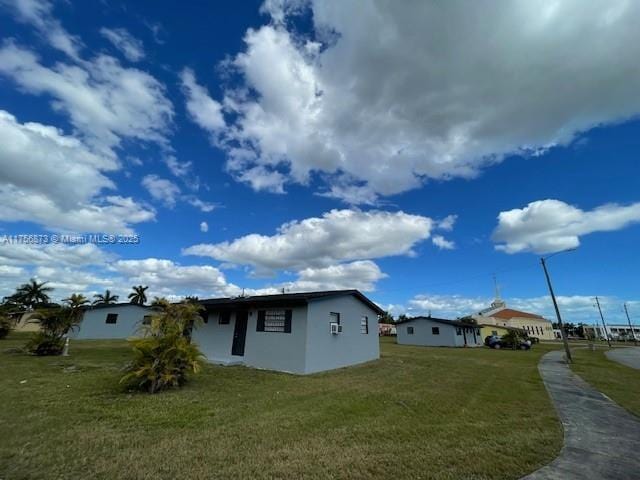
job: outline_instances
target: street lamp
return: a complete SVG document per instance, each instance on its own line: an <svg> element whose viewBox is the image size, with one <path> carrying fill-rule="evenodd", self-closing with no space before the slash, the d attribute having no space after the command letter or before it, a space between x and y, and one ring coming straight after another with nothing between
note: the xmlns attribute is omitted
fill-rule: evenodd
<svg viewBox="0 0 640 480"><path fill-rule="evenodd" d="M577 248L573 248L554 253L546 257L541 257L541 262L545 275L549 290L553 303L558 323L566 354L567 362L572 364L572 358L565 329L564 329L559 309L552 286L549 274L546 265L546 260L558 254L573 251Z"/></svg>

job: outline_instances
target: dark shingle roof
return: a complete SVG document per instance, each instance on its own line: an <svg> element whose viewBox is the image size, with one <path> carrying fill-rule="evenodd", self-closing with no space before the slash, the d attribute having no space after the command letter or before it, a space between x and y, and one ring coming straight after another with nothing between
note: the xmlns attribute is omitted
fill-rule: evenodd
<svg viewBox="0 0 640 480"><path fill-rule="evenodd" d="M367 305L378 314L381 315L385 312L367 297L357 290L353 289L351 290L340 290L309 292L295 293L288 293L269 295L262 295L239 297L214 298L210 299L201 300L198 302L209 309L220 308L224 309L231 308L236 308L240 306L250 306L257 307L283 303L294 305L305 305L314 300L319 299L350 295L355 297Z"/></svg>
<svg viewBox="0 0 640 480"><path fill-rule="evenodd" d="M418 316L404 319L396 322L396 324L400 324L405 323L416 320L427 320L432 321L438 323L450 325L457 327L478 327L477 323L468 321L458 320L454 320L444 319L433 317Z"/></svg>
<svg viewBox="0 0 640 480"><path fill-rule="evenodd" d="M106 308L110 308L124 306L136 306L141 307L147 309L154 308L148 305L143 305L133 304L129 302L121 302L108 304L103 303L92 305L87 305L82 307L82 310L88 310Z"/></svg>

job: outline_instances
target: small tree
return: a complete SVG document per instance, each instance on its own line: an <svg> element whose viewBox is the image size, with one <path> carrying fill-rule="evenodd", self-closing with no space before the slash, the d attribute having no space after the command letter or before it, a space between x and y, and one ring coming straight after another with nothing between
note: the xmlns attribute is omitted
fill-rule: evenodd
<svg viewBox="0 0 640 480"><path fill-rule="evenodd" d="M33 354L41 356L54 355L59 355L63 352L66 334L74 329L79 324L79 318L71 308L67 307L61 308L53 308L38 310L30 321L38 322L40 326L40 330L32 335L26 345L26 349Z"/></svg>
<svg viewBox="0 0 640 480"><path fill-rule="evenodd" d="M122 377L121 382L131 387L151 393L155 393L168 389L182 386L187 380L188 372L197 373L200 369L200 363L203 356L196 345L192 344L187 334L190 330L189 326L196 326L202 323L200 315L201 306L192 302L184 302L179 304L165 304L160 312L152 316L150 324L141 326L144 337L130 341L134 351L134 359L125 369L126 374Z"/></svg>
<svg viewBox="0 0 640 480"><path fill-rule="evenodd" d="M525 337L524 333L518 330L508 330L501 338L503 343L511 344L513 350L518 349L522 341L524 341Z"/></svg>

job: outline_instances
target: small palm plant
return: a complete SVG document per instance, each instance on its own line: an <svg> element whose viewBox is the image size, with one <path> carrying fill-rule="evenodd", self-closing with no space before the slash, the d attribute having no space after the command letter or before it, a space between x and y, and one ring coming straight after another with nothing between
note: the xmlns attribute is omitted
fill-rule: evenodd
<svg viewBox="0 0 640 480"><path fill-rule="evenodd" d="M98 294L94 295L94 299L93 305L109 304L113 304L117 302L120 296L116 295L113 295L108 288L104 294Z"/></svg>
<svg viewBox="0 0 640 480"><path fill-rule="evenodd" d="M147 301L146 290L150 287L146 286L139 285L131 287L133 291L128 296L130 303L140 305L144 305Z"/></svg>
<svg viewBox="0 0 640 480"><path fill-rule="evenodd" d="M76 328L79 322L79 318L70 307L58 307L38 310L34 315L30 321L37 322L40 326L40 330L32 335L26 345L26 349L33 354L41 356L62 354L65 342L65 335Z"/></svg>
<svg viewBox="0 0 640 480"><path fill-rule="evenodd" d="M200 315L201 306L191 302L184 302L179 304L165 304L157 314L153 315L149 324L141 326L144 337L130 340L134 353L134 359L125 369L126 374L122 378L120 382L134 388L151 393L155 393L168 389L180 387L186 382L188 373L197 373L200 369L203 356L196 345L192 343L185 333L189 325L198 325L202 323Z"/></svg>

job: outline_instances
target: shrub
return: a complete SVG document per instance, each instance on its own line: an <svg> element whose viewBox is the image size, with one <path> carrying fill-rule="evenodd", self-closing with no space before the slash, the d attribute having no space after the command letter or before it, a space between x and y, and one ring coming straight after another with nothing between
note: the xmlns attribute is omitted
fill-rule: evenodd
<svg viewBox="0 0 640 480"><path fill-rule="evenodd" d="M40 323L40 331L33 334L25 346L28 351L36 355L60 355L63 351L65 341L64 336L78 325L79 317L74 310L66 307L62 308L57 308L43 309L36 312L31 321Z"/></svg>
<svg viewBox="0 0 640 480"><path fill-rule="evenodd" d="M62 354L65 342L64 338L55 336L41 331L33 334L29 339L25 346L26 350L34 355L43 356L53 356Z"/></svg>
<svg viewBox="0 0 640 480"><path fill-rule="evenodd" d="M151 393L182 386L187 380L188 372L197 373L200 368L200 363L203 356L196 345L192 344L190 340L190 333L193 326L203 322L199 314L201 306L191 302L187 302L179 304L166 304L160 312L152 316L150 324L141 326L144 337L130 340L134 353L134 359L125 369L126 374L122 377L121 382L133 388Z"/></svg>
<svg viewBox="0 0 640 480"><path fill-rule="evenodd" d="M512 349L516 349L520 347L521 342L525 340L525 335L516 330L508 330L501 338L502 342L507 345L510 345Z"/></svg>
<svg viewBox="0 0 640 480"><path fill-rule="evenodd" d="M13 328L14 326L14 322L8 317L6 315L0 314L0 339L5 338L10 332Z"/></svg>

